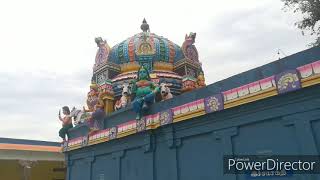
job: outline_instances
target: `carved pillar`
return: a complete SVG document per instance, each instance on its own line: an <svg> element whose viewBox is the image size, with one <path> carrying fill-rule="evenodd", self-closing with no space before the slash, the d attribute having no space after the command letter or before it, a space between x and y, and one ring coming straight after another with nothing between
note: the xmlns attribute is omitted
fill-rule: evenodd
<svg viewBox="0 0 320 180"><path fill-rule="evenodd" d="M181 145L181 139L179 138L175 138L174 130L172 126L170 127L168 127L166 132L165 135L166 141L169 149L171 150L172 154L172 162L171 160L172 165L175 169L173 170L172 179L178 180L179 178L179 165L177 157L178 149Z"/></svg>
<svg viewBox="0 0 320 180"><path fill-rule="evenodd" d="M104 105L105 103L104 109L107 115L108 114L109 114L114 111L114 102L113 104L114 98L110 97L108 97L103 99Z"/></svg>
<svg viewBox="0 0 320 180"><path fill-rule="evenodd" d="M141 148L144 154L143 155L147 157L148 160L144 163L148 163L148 166L151 167L151 172L147 172L146 175L151 175L146 177L148 178L146 179L152 180L154 179L155 173L155 165L154 158L155 144L156 146L154 134L153 135L152 131L145 131L144 139L144 143L145 143Z"/></svg>
<svg viewBox="0 0 320 180"><path fill-rule="evenodd" d="M93 163L95 159L94 154L93 156L85 158L84 162L85 161L87 163L88 167L88 172L89 180L91 180L92 176L92 163Z"/></svg>
<svg viewBox="0 0 320 180"><path fill-rule="evenodd" d="M122 151L124 150L112 153L112 158L115 159L115 164L116 170L115 174L116 174L115 178L116 180L120 180L121 178L121 159L124 155L124 151Z"/></svg>
<svg viewBox="0 0 320 180"><path fill-rule="evenodd" d="M313 111L305 112L287 116L281 118L284 120L283 123L284 126L294 126L296 130L295 132L297 133L296 135L300 148L303 153L303 155L319 155L316 145L315 138L312 131L311 122L315 120L319 120L320 118L320 112L319 110L315 110ZM311 174L305 175L300 174L299 177L304 180L315 179L318 175Z"/></svg>
<svg viewBox="0 0 320 180"><path fill-rule="evenodd" d="M315 139L314 135L313 135L311 126L311 122L315 120L320 119L320 111L318 110L314 110L316 111L312 111L300 113L283 117L281 118L284 120L283 123L284 126L294 126L296 130L298 140L301 150L302 151L304 155L318 155Z"/></svg>
<svg viewBox="0 0 320 180"><path fill-rule="evenodd" d="M224 130L214 131L212 134L213 138L215 141L219 141L221 145L220 148L220 155L221 159L219 159L216 161L220 164L217 166L222 168L221 169L217 171L215 169L215 171L220 173L214 175L217 179L232 180L236 180L236 175L232 174L223 174L223 156L226 155L234 155L232 141L232 137L238 134L238 128L236 127L230 127L232 128L222 129Z"/></svg>

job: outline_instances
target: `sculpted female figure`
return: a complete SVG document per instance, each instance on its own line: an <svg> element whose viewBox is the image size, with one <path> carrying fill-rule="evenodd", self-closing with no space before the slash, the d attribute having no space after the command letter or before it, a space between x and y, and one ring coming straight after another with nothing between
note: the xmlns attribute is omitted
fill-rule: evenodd
<svg viewBox="0 0 320 180"><path fill-rule="evenodd" d="M103 128L104 126L103 121L105 116L105 112L103 107L104 106L98 103L94 106L94 112L92 112L90 116L87 118L88 124L89 130L90 128L90 133L92 133L98 130L104 129Z"/></svg>
<svg viewBox="0 0 320 180"><path fill-rule="evenodd" d="M137 114L136 119L140 119L142 115L142 113L149 109L149 106L154 103L155 99L155 95L160 91L159 87L158 87L151 81L148 70L143 66L141 66L138 72L137 80L133 82L133 84L132 93L135 94L135 98L133 102L133 108L134 110Z"/></svg>
<svg viewBox="0 0 320 180"><path fill-rule="evenodd" d="M93 112L94 110L94 106L98 103L99 99L99 95L98 86L95 82L92 82L90 86L90 91L88 92L87 99L87 103L88 109L85 109L85 107L83 107L84 112Z"/></svg>
<svg viewBox="0 0 320 180"><path fill-rule="evenodd" d="M59 110L59 119L62 123L62 127L59 132L59 135L63 140L64 143L66 140L66 135L67 135L69 139L68 133L68 130L73 127L72 122L72 117L70 115L70 111L68 106L64 106L63 108L62 106L63 114L66 115L62 118Z"/></svg>

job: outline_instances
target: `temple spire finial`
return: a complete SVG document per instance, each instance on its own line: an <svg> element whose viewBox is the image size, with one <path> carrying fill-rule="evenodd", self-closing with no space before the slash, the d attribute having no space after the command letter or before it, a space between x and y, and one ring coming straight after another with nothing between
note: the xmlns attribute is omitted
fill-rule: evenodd
<svg viewBox="0 0 320 180"><path fill-rule="evenodd" d="M141 27L140 27L143 32L150 32L150 29L148 24L145 18L144 18L142 23Z"/></svg>

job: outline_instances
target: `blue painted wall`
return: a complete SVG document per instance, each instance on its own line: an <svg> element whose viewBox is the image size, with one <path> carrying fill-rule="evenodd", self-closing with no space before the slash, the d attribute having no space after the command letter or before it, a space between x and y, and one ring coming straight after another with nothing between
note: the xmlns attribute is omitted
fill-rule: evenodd
<svg viewBox="0 0 320 180"><path fill-rule="evenodd" d="M244 180L248 178L243 175L223 175L222 162L223 155L230 155L234 154L241 155L319 155L320 149L320 85L316 85L307 88L217 112L208 114L189 120L164 126L157 129L136 134L126 137L72 151L66 153L68 172L67 176L69 180L196 180ZM313 48L255 69L240 74L190 93L183 94L179 100L175 99L155 104L152 108L152 112L158 111L179 105L245 84L276 74L287 69L293 69L297 67L320 59L320 48ZM134 114L130 107L114 113L107 117L105 121L105 127L111 127L134 118ZM268 178L283 180L320 180L319 175L296 175L292 177ZM80 126L71 131L72 138L87 134L87 128Z"/></svg>
<svg viewBox="0 0 320 180"><path fill-rule="evenodd" d="M286 155L319 155L320 149L320 84L308 88L229 109L219 112L205 115L191 120L173 124L158 129L137 134L120 139L76 150L66 153L66 157L68 161L68 172L69 180L89 179L96 180L178 180L212 179L225 180L243 180L247 178L243 175L223 175L222 164L222 156L230 154L269 155L273 154ZM288 179L311 178L305 175L292 177L272 178L284 180Z"/></svg>

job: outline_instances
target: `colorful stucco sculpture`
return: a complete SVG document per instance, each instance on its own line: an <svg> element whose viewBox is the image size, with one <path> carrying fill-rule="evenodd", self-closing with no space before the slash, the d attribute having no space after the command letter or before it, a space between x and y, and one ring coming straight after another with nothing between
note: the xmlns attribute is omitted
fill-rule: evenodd
<svg viewBox="0 0 320 180"><path fill-rule="evenodd" d="M59 119L62 123L62 127L59 131L59 135L63 140L63 144L66 140L66 138L67 136L69 140L68 130L73 127L72 121L72 117L70 115L70 110L68 106L63 106L65 107L62 107L64 117L62 119L61 114L59 110L59 116L58 114Z"/></svg>
<svg viewBox="0 0 320 180"><path fill-rule="evenodd" d="M172 98L186 92L205 86L204 76L199 58L198 52L194 44L195 43L196 33L191 33L185 37L184 42L181 47L168 39L150 32L150 27L145 18L140 27L142 32L138 33L111 47L106 40L101 37L94 38L97 46L97 50L93 67L93 75L91 79L90 90L87 95L86 103L86 107L71 110L71 115L74 119L75 127L85 123L89 128L91 133L104 128L103 119L114 112L119 110L133 107L137 114L136 119L141 119L141 116L145 115L150 106L154 103ZM166 90L162 93L158 93L161 86Z"/></svg>
<svg viewBox="0 0 320 180"><path fill-rule="evenodd" d="M181 47L168 39L150 32L150 27L145 18L140 27L143 31L115 45L111 49L106 40L100 37L94 38L98 48L95 58L95 62L93 68L93 72L92 81L88 95L86 112L93 112L95 103L103 104L103 109L106 114L109 114L120 109L125 108L135 99L134 94L131 95L131 89L133 85L127 86L128 82L137 80L139 70L143 69L148 72L148 81L158 86L162 83L170 84L170 93L174 96L205 86L204 75L202 69L202 65L199 59L198 52L194 44L195 43L196 33L191 33L185 36L185 40ZM155 102L164 100L159 95ZM123 91L130 91L130 94Z"/></svg>
<svg viewBox="0 0 320 180"><path fill-rule="evenodd" d="M140 119L142 114L149 109L150 105L151 105L155 102L155 98L156 94L160 91L159 87L156 86L154 82L151 81L149 73L147 69L143 66L139 69L138 74L137 81L133 81L133 84L132 93L135 94L135 98L133 102L133 108L137 115L136 119Z"/></svg>

